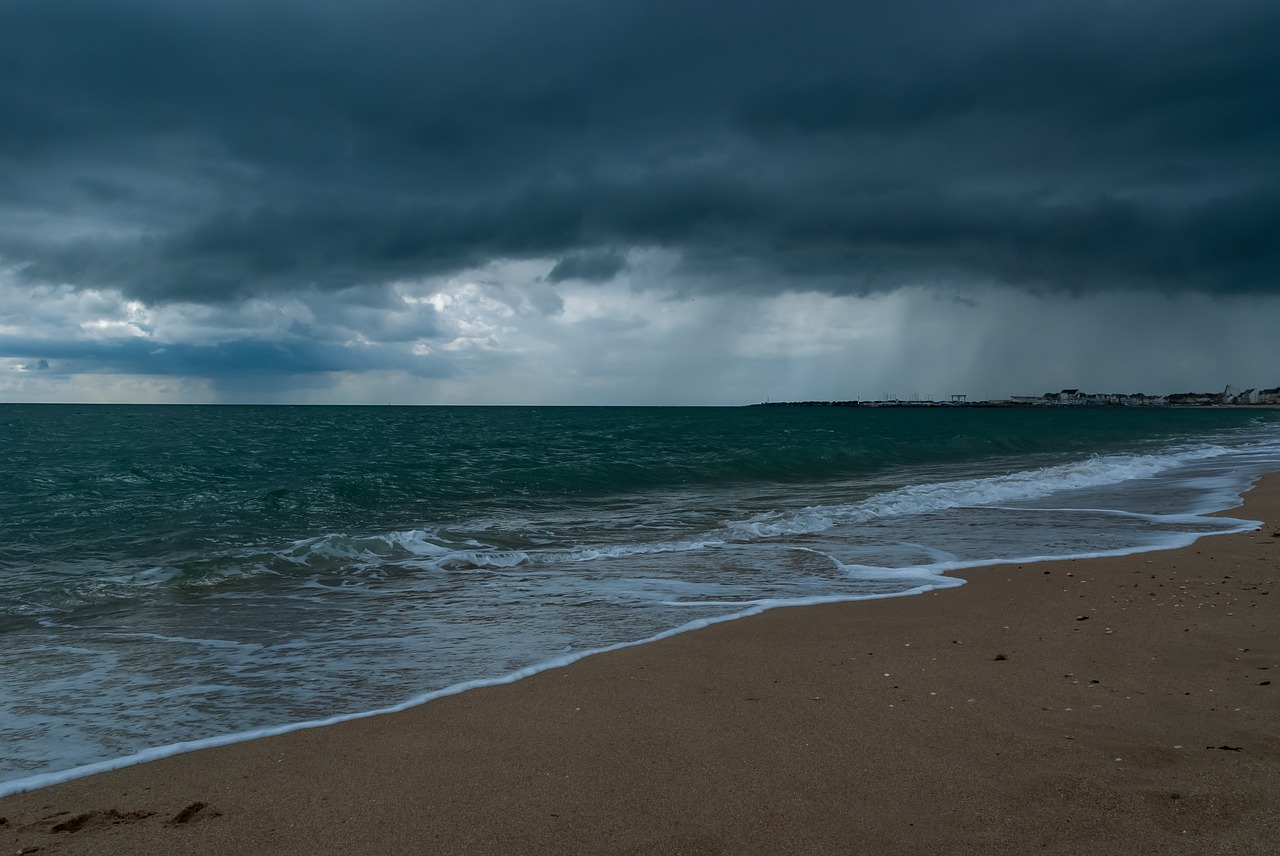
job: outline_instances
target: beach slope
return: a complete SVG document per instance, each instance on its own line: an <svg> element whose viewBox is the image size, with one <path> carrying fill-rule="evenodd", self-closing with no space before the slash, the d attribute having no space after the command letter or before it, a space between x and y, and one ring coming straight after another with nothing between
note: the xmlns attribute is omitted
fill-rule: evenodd
<svg viewBox="0 0 1280 856"><path fill-rule="evenodd" d="M1265 521L1257 532L1205 538L1183 550L965 571L969 585L916 597L785 609L594 657L513 684L470 691L405 712L192 753L0 799L0 853L264 854L439 853L802 853L951 854L982 853L1271 854L1280 834L1280 479L1270 475L1230 514Z"/></svg>

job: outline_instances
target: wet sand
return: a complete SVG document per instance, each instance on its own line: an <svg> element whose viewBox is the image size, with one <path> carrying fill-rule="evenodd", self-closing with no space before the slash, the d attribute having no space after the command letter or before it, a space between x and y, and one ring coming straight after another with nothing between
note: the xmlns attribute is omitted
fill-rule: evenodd
<svg viewBox="0 0 1280 856"><path fill-rule="evenodd" d="M401 713L197 752L0 799L0 853L132 854L595 853L1144 854L1274 854L1280 830L1280 476L1270 476L1248 495L1237 516L1266 521L1256 533L1205 538L1184 550L965 571L964 587L910 598L786 609L595 657L509 685L475 690Z"/></svg>

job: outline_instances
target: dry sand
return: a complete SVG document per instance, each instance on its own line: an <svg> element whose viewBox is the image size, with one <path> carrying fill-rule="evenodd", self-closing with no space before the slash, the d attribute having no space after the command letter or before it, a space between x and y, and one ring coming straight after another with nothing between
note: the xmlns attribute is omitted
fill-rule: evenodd
<svg viewBox="0 0 1280 856"><path fill-rule="evenodd" d="M907 853L1272 854L1280 843L1280 475L1248 494L1240 516L1266 521L1257 533L1206 538L1184 550L967 571L968 586L914 598L787 609L596 657L510 685L472 691L401 713L180 756L0 800L0 853L258 854L399 853Z"/></svg>

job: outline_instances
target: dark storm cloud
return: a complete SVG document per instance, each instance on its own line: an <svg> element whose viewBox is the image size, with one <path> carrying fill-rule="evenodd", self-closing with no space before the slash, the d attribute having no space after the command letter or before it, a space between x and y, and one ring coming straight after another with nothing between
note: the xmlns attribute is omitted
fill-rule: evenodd
<svg viewBox="0 0 1280 856"><path fill-rule="evenodd" d="M574 254L558 261L546 277L553 283L573 279L596 283L609 281L626 267L626 260L623 255L611 250L598 251Z"/></svg>
<svg viewBox="0 0 1280 856"><path fill-rule="evenodd" d="M496 259L556 258L549 280L605 281L624 269L619 248L666 247L707 287L873 290L934 279L1082 290L1120 286L1246 292L1280 289L1280 86L1280 7L1266 0L1218 3L1013 0L914 3L481 1L474 2L291 0L8 0L0 14L0 260L30 281L116 287L144 300L216 302L255 293L339 289L467 268Z"/></svg>

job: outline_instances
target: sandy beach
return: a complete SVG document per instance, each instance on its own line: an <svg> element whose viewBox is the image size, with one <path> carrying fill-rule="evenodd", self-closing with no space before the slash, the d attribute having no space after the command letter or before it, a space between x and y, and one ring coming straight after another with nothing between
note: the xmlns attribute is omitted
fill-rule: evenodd
<svg viewBox="0 0 1280 856"><path fill-rule="evenodd" d="M1183 550L966 571L964 587L915 597L780 610L584 660L510 685L476 690L395 714L178 756L0 799L0 853L263 854L394 853L1188 853L1273 854L1280 828L1280 476L1269 476L1230 515L1265 521L1255 533L1205 538Z"/></svg>

